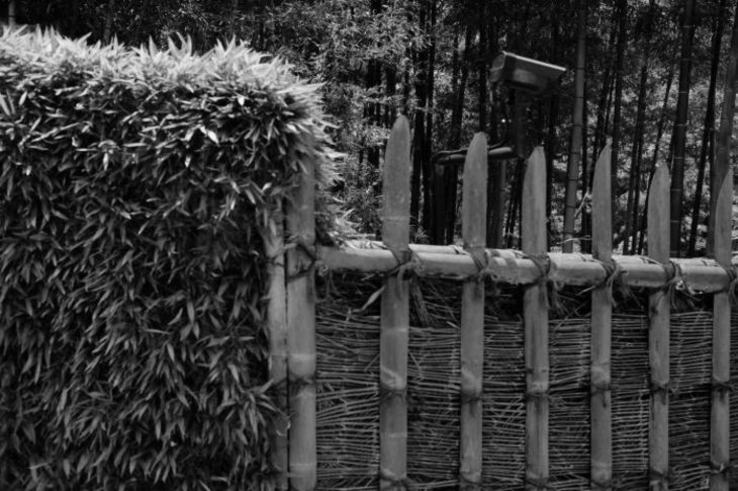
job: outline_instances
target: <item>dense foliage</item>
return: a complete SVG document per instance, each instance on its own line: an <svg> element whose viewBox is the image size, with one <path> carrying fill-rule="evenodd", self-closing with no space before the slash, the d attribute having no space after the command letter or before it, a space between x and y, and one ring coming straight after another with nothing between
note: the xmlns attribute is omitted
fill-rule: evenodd
<svg viewBox="0 0 738 491"><path fill-rule="evenodd" d="M220 39L241 38L257 49L286 57L303 76L321 83L326 110L337 123L332 131L339 150L347 154L341 171L346 184L336 194L345 201L347 216L368 234L378 231L381 152L394 116L400 111L410 116L413 127L413 156L412 212L417 240L452 241L459 232L453 226L458 172L447 170L439 174L432 164L433 153L465 146L475 131L486 131L491 141L510 140L509 94L489 80L490 63L502 49L563 66L568 69L557 91L536 100L529 114L534 142L544 144L548 158L549 245L561 246L567 167L577 167L576 196L567 196L577 211L575 234L586 246L588 197L594 163L608 136L613 138L615 243L624 252L643 251L644 234L640 233L648 183L656 162L678 162L676 202L682 204L682 252L704 253L703 240L716 173L714 137L723 95L735 0L605 0L601 1L409 0L161 0L15 0L18 22L53 26L71 35L89 34L92 41L116 38L133 46L151 39L162 45L176 31L192 36L197 50L205 51ZM492 180L505 183L489 193L505 197L491 202L488 237L499 237L494 245L517 246L521 186L517 166L508 165L507 173L493 165ZM585 39L585 80L582 146L572 150L578 34ZM448 203L451 215L441 225L439 203ZM689 96L679 104L679 93ZM579 152L581 159L569 158Z"/></svg>
<svg viewBox="0 0 738 491"><path fill-rule="evenodd" d="M222 45L197 57L186 40L163 51L153 46L132 51L119 45L91 46L50 33L26 35L11 31L0 38L0 335L0 489L250 489L269 486L272 469L266 457L275 410L268 381L266 334L263 329L265 268L269 260L263 252L263 236L269 225L272 210L291 190L303 158L315 158L330 173L322 118L313 86L300 85L283 62L268 60L240 44Z"/></svg>

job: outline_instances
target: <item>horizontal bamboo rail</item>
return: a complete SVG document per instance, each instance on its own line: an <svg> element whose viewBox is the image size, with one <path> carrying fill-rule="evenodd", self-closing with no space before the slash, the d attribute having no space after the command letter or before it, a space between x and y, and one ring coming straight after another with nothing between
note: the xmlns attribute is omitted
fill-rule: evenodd
<svg viewBox="0 0 738 491"><path fill-rule="evenodd" d="M623 285L633 288L663 288L670 284L676 269L685 289L706 293L725 291L731 284L731 275L715 260L707 258L672 258L668 264L661 264L643 256L616 256L611 259L622 273L618 279ZM382 248L381 243L362 241L356 242L348 241L343 247L318 247L318 261L320 266L329 270L371 273L389 273L397 267L397 260L389 250ZM414 273L421 277L441 277L460 280L478 274L478 268L472 257L461 248L454 246L411 245L410 249L414 259ZM589 255L550 253L546 255L551 264L546 278L562 285L587 287L597 285L607 278L608 269ZM492 280L499 283L515 285L528 285L541 281L541 270L533 260L516 251L508 250L486 249L489 273ZM731 265L732 270L738 270L738 258L733 258Z"/></svg>

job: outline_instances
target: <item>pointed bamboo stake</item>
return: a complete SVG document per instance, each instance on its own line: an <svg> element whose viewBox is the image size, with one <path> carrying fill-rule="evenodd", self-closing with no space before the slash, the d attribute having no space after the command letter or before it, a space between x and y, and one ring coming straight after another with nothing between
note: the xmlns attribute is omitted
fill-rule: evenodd
<svg viewBox="0 0 738 491"><path fill-rule="evenodd" d="M485 286L482 278L464 282L462 296L461 329L461 400L460 423L460 490L481 490L482 478L482 399L484 324L484 302ZM487 141L484 133L477 133L468 150L464 166L462 216L462 232L465 250L479 261L483 258L486 241L487 181ZM484 266L480 261L478 267Z"/></svg>
<svg viewBox="0 0 738 491"><path fill-rule="evenodd" d="M730 463L730 394L728 389L730 381L730 350L731 308L728 290L714 294L713 301L713 380L711 414L711 463L714 471L711 476L710 487L712 491L728 491L729 485L727 469ZM725 268L731 268L732 247L731 240L732 216L733 174L731 166L727 166L727 171L715 204L714 254L718 263Z"/></svg>
<svg viewBox="0 0 738 491"><path fill-rule="evenodd" d="M603 284L592 291L591 366L591 490L611 489L612 473L611 389L611 327L612 305L611 286ZM592 201L592 252L594 258L607 264L612 261L611 165L611 140L601 152L594 171Z"/></svg>
<svg viewBox="0 0 738 491"><path fill-rule="evenodd" d="M651 408L649 426L649 458L650 490L668 490L669 449L668 432L669 408L669 351L670 307L667 289L660 289L651 294L649 298L650 323L649 330L649 355L651 394ZM650 188L647 220L648 256L661 263L668 263L670 238L669 173L665 165L661 164L656 171Z"/></svg>
<svg viewBox="0 0 738 491"><path fill-rule="evenodd" d="M380 490L402 490L407 477L407 403L406 398L407 376L407 361L409 337L409 284L400 274L386 278L381 300L380 359ZM382 238L385 245L391 250L398 260L403 262L409 260L410 172L410 137L408 121L404 116L400 116L393 126L385 155L383 189L384 201Z"/></svg>
<svg viewBox="0 0 738 491"><path fill-rule="evenodd" d="M289 439L289 464L291 488L297 491L313 490L317 482L316 431L316 395L315 380L316 358L314 276L313 260L310 256L315 243L314 198L315 193L314 164L310 158L302 162L304 168L301 184L287 213L288 232L297 245L287 252L287 316L288 366L290 393L289 403L291 416Z"/></svg>
<svg viewBox="0 0 738 491"><path fill-rule="evenodd" d="M549 469L548 428L549 408L548 394L549 388L548 323L548 302L546 285L543 281L526 289L524 296L525 352L527 387L526 421L527 441L526 490L546 490L548 485ZM542 147L536 147L528 160L523 186L522 231L522 249L528 256L541 258L546 252L547 248L545 202L545 157Z"/></svg>
<svg viewBox="0 0 738 491"><path fill-rule="evenodd" d="M287 376L287 339L286 298L283 241L284 228L282 211L281 207L275 211L269 226L265 240L265 252L270 261L267 269L268 279L268 299L266 319L267 330L270 340L270 377L277 391L277 401L279 409L283 414L278 417L275 423L271 460L278 473L276 487L280 491L288 489L287 473L288 469L287 437L288 433Z"/></svg>

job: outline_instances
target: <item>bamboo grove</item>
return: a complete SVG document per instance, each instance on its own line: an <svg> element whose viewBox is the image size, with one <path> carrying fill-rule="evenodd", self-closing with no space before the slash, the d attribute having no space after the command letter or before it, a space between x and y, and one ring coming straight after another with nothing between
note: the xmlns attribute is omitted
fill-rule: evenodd
<svg viewBox="0 0 738 491"><path fill-rule="evenodd" d="M90 34L90 40L118 39L135 45L150 39L161 43L175 31L191 36L197 49L206 50L219 38L236 36L258 49L280 55L293 63L301 76L324 84L321 93L337 127L332 131L338 150L345 153L343 180L333 193L350 211L345 217L361 232L373 234L381 230L377 209L381 190L379 170L389 128L398 112L408 114L413 127L411 217L416 241L444 244L460 236L459 187L460 167L435 167L434 155L467 146L474 132L485 131L491 144L512 139L510 94L489 80L490 64L502 49L568 68L557 89L536 100L528 113L531 143L545 146L547 163L548 246L568 250L577 242L583 251L591 249L590 199L594 164L608 137L612 139L613 220L616 250L643 253L649 182L658 163L665 162L672 172L672 254L706 254L709 206L726 170L718 162L719 123L721 102L730 99L733 71L730 56L735 4L734 0L672 0L535 2L419 0L221 1L153 2L147 0L48 2L17 0L13 3L16 22L55 26L72 35ZM490 167L488 245L520 246L519 227L522 178L519 161L511 160Z"/></svg>

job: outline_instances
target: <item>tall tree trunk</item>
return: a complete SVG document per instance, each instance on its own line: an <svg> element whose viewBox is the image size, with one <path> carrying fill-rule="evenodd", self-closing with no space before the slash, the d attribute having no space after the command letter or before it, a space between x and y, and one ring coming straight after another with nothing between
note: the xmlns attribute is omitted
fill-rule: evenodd
<svg viewBox="0 0 738 491"><path fill-rule="evenodd" d="M574 229L576 206L577 185L579 178L579 172L582 153L584 92L586 53L586 29L587 7L586 1L580 1L578 9L577 65L575 79L575 96L570 154L568 165L564 220L564 233L563 252L573 252Z"/></svg>
<svg viewBox="0 0 738 491"><path fill-rule="evenodd" d="M597 114L591 159L592 165L588 166L584 178L586 185L582 188L586 194L590 193L590 189L593 177L594 167L597 161L598 154L605 145L605 140L607 121L609 113L608 105L613 88L613 76L617 34L617 16L613 14L608 44L607 53L602 80L602 85L599 93L597 107ZM592 226L591 221L591 214L589 208L584 206L582 221L582 234L586 237L591 237ZM590 240L585 240L582 244L582 252L591 252L591 245Z"/></svg>
<svg viewBox="0 0 738 491"><path fill-rule="evenodd" d="M551 240L554 235L552 213L553 199L553 181L554 161L556 141L556 128L558 121L559 97L555 93L550 96L548 115L548 128L546 132L545 152L546 166L546 216L548 217L547 226L547 249L550 250L551 244ZM560 32L559 27L559 9L554 5L550 11L551 19L551 47L550 58L553 63L559 63Z"/></svg>
<svg viewBox="0 0 738 491"><path fill-rule="evenodd" d="M714 166L714 160L712 152L708 152L712 145L715 128L715 107L716 83L719 66L722 37L725 25L727 0L720 0L719 11L714 20L714 25L711 49L712 53L711 68L707 102L700 155L698 165L698 173L692 212L692 219L688 249L688 256L694 256L695 252L702 198L702 193L707 159L709 154L711 165L711 173Z"/></svg>
<svg viewBox="0 0 738 491"><path fill-rule="evenodd" d="M643 213L641 214L640 229L645 231L647 220L647 214L650 192L650 187L656 168L658 162L660 146L663 135L668 109L668 105L670 97L671 88L673 84L674 72L674 68L675 62L670 62L662 107L657 125L657 134L654 147L647 185L646 197L643 209ZM644 250L645 240L645 234L641 233L638 242L638 254L642 254ZM676 50L675 54L671 57L672 61L676 56Z"/></svg>
<svg viewBox="0 0 738 491"><path fill-rule="evenodd" d="M423 208L423 215L428 217L429 221L426 225L426 230L430 231L432 236L432 243L439 244L444 242L443 233L443 213L437 213L438 207L433 198L433 177L435 173L431 162L432 154L432 142L434 95L436 41L435 37L437 0L429 0L430 20L428 30L430 37L430 42L427 52L428 60L426 76L426 93L425 132L424 145L422 149L423 161L423 176L422 180L424 201Z"/></svg>
<svg viewBox="0 0 738 491"><path fill-rule="evenodd" d="M504 224L504 218L507 193L508 170L507 162L499 160L493 162L488 181L487 196L487 243L489 247L499 248L503 246ZM498 21L494 6L490 4L485 11L487 20L486 25L488 29L485 60L492 60L499 50L498 35ZM494 102L495 91L490 91L485 77L485 92L493 96L488 98L489 104L489 114L486 129L492 142L496 142L498 137L498 129L497 116L494 112L499 105Z"/></svg>
<svg viewBox="0 0 738 491"><path fill-rule="evenodd" d="M461 141L464 105L469 73L469 67L472 47L471 46L474 33L474 28L471 26L467 26L464 41L464 48L463 55L460 62L460 75L457 87L454 93L454 104L451 116L451 123L449 144L452 149L461 148ZM445 190L444 195L446 203L448 203L445 220L447 233L453 238L453 233L455 228L458 179L459 168L450 165L447 169L447 177L445 181Z"/></svg>
<svg viewBox="0 0 738 491"><path fill-rule="evenodd" d="M103 40L106 44L111 42L112 37L113 33L112 28L113 24L114 12L115 0L108 0L107 5L104 28L103 36Z"/></svg>
<svg viewBox="0 0 738 491"><path fill-rule="evenodd" d="M622 102L624 71L624 55L626 43L626 35L628 7L626 0L617 0L619 21L616 61L616 78L615 83L614 106L613 124L612 135L613 141L612 145L611 174L611 187L613 195L612 211L615 216L617 209L617 196L619 195L617 181L617 176L619 152L621 143L621 124Z"/></svg>
<svg viewBox="0 0 738 491"><path fill-rule="evenodd" d="M708 235L708 255L714 258L714 234L716 229L714 219L717 196L727 175L730 162L731 141L735 108L736 90L736 82L738 67L738 6L736 6L731 42L728 67L726 72L721 116L717 139L717 151L712 179L710 183L711 207Z"/></svg>
<svg viewBox="0 0 738 491"><path fill-rule="evenodd" d="M670 257L679 257L681 253L681 245L682 201L683 193L685 152L686 140L686 130L688 115L688 99L690 87L690 80L692 45L695 30L694 19L694 0L686 0L681 27L682 45L680 67L679 92L677 103L677 111L673 136L674 159L672 164L670 198L671 208L670 247Z"/></svg>
<svg viewBox="0 0 738 491"><path fill-rule="evenodd" d="M625 227L624 254L632 253L637 246L638 223L641 180L641 172L643 137L643 131L646 101L646 92L648 77L648 62L651 52L651 38L653 21L656 5L655 0L650 0L646 18L638 37L644 35L637 107L631 156L631 167L629 175L629 181Z"/></svg>
<svg viewBox="0 0 738 491"><path fill-rule="evenodd" d="M647 61L644 59L641 69L638 96L636 120L634 129L627 201L627 210L625 220L625 228L623 252L625 255L631 253L636 249L638 225L637 225L640 196L642 152L643 138L643 124L645 115L646 97L646 93L648 74Z"/></svg>
<svg viewBox="0 0 738 491"><path fill-rule="evenodd" d="M415 66L415 80L414 80L416 103L414 118L413 139L412 145L413 149L413 168L411 178L411 226L415 231L421 222L420 212L421 194L421 177L422 173L425 143L425 117L424 112L427 101L427 85L426 80L428 67L427 63L428 59L425 53L416 51L413 55ZM425 9L421 8L419 15L419 23L421 28L425 28L426 14ZM429 217L423 215L422 220L424 231L428 234L427 224Z"/></svg>
<svg viewBox="0 0 738 491"><path fill-rule="evenodd" d="M8 25L12 28L17 26L16 9L16 0L8 0L7 12L8 16Z"/></svg>

